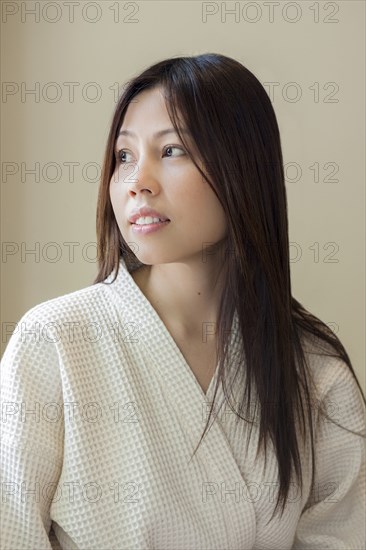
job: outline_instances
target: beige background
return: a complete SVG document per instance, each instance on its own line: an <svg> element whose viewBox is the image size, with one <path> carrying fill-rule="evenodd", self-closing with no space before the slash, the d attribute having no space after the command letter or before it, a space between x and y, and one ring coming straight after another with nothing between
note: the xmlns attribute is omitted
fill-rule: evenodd
<svg viewBox="0 0 366 550"><path fill-rule="evenodd" d="M365 27L365 3L360 1L316 2L280 2L274 9L273 21L266 2L237 2L237 15L224 12L235 7L235 3L185 1L81 2L75 8L73 21L66 2L41 2L41 11L34 16L25 10L34 10L35 2L4 2L2 17L2 79L3 83L1 141L2 169L1 204L2 260L2 353L8 340L9 323L16 323L29 308L44 301L88 286L96 275L95 243L95 221L98 172L96 166L101 166L106 139L115 103L114 90L150 64L171 56L216 52L236 58L253 72L270 93L270 83L278 83L271 98L280 127L287 180L290 231L292 284L294 296L336 331L346 348L362 385L365 390L365 214ZM76 82L74 102L70 101L68 82ZM39 162L39 182L29 171ZM67 163L76 163L73 182ZM38 87L38 97L23 92ZM101 95L99 101L93 101L96 89L95 82ZM71 243L78 243L71 257ZM57 86L60 98L53 102ZM24 254L25 250L36 250L36 254ZM205 9L213 13L204 18Z"/></svg>

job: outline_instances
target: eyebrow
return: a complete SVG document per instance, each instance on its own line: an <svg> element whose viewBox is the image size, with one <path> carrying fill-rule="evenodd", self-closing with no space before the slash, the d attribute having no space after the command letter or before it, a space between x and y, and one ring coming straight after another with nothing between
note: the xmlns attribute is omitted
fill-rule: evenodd
<svg viewBox="0 0 366 550"><path fill-rule="evenodd" d="M176 133L175 129L173 128L169 128L157 132L152 136L155 137L160 137L167 134L172 133ZM127 136L136 137L135 133L128 130L121 130L118 135L118 136L123 135ZM179 128L179 131L183 133L190 134L189 130L183 128Z"/></svg>

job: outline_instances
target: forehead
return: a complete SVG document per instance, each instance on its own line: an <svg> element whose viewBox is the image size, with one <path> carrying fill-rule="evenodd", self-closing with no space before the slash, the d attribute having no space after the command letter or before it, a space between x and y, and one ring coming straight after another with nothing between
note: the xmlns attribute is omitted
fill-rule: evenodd
<svg viewBox="0 0 366 550"><path fill-rule="evenodd" d="M117 142L121 139L136 140L140 136L147 139L158 139L164 136L172 135L176 134L178 138L180 137L176 132L167 110L165 102L164 89L160 87L144 90L135 96L132 101L127 107L123 121L120 125L116 138ZM180 114L179 108L177 109L178 119L178 127L181 134L184 134L183 143L190 149L194 148L190 132Z"/></svg>
<svg viewBox="0 0 366 550"><path fill-rule="evenodd" d="M163 120L169 122L170 118L166 107L162 89L159 88L145 90L136 95L128 106L125 113L124 120L120 128L136 123L145 122L145 126L149 121L158 118Z"/></svg>

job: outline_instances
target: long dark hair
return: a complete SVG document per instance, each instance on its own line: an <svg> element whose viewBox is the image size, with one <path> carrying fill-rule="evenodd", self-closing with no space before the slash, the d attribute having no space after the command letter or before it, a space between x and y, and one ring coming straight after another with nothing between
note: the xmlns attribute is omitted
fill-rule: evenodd
<svg viewBox="0 0 366 550"><path fill-rule="evenodd" d="M226 380L230 365L227 361L231 326L236 309L240 326L235 336L243 345L234 375L245 372L246 382L241 387L240 411L245 410L247 417L253 393L260 410L260 427L257 455L264 443L265 457L268 438L272 440L277 456L280 485L275 511L282 500L282 516L289 491L293 465L302 489L302 474L297 426L301 429L304 443L310 432L312 465L312 490L315 474L313 419L312 407L316 401L316 390L303 345L306 340L316 342L317 354L340 358L352 372L365 404L366 401L348 355L340 340L327 325L308 311L291 294L287 202L279 128L269 96L257 78L238 61L220 54L209 53L190 57L174 57L156 63L128 82L116 106L107 142L97 205L97 236L99 272L93 284L100 283L115 269L117 276L121 255L128 265L139 265L139 261L120 233L109 196L109 184L115 169L114 147L118 132L128 106L141 91L158 87L163 90L167 109L173 125L191 159L216 194L226 214L228 227L226 260L223 264L224 281L217 326L217 354L219 366L214 395L214 402L220 380L231 409L243 420L253 423L233 407L227 394ZM201 170L189 145L179 131L181 116L189 131L205 168ZM205 428L194 454L207 430L214 406L213 402ZM317 402L318 410L333 422L321 404Z"/></svg>

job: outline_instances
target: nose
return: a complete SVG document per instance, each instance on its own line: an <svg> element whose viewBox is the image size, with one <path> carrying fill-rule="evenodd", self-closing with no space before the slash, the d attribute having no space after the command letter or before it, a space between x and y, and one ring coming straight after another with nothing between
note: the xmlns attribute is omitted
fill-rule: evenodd
<svg viewBox="0 0 366 550"><path fill-rule="evenodd" d="M128 174L125 176L124 181L128 187L128 192L130 196L134 196L138 193L143 192L147 192L153 194L157 194L159 185L154 174L157 170L154 170L153 164L146 159L144 161L140 161L133 164L132 169L128 169Z"/></svg>

